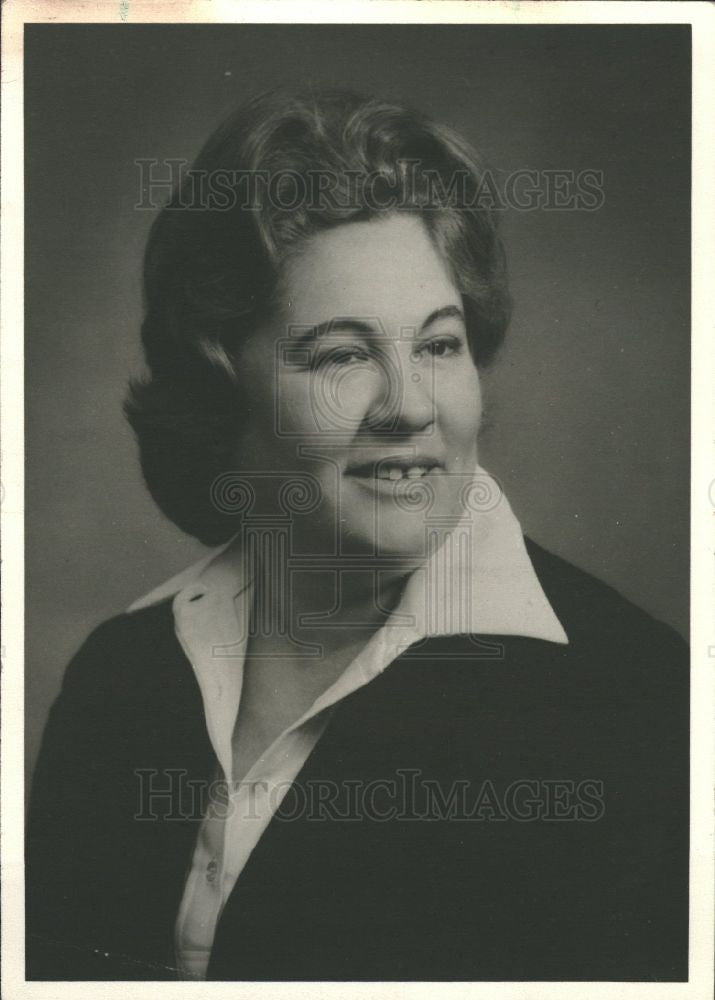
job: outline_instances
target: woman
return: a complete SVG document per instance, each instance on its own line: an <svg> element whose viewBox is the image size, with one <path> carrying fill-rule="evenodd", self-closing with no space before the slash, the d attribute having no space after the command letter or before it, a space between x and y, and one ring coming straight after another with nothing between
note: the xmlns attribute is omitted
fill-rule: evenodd
<svg viewBox="0 0 715 1000"><path fill-rule="evenodd" d="M200 562L98 628L72 660L48 723L34 783L27 837L28 977L49 979L622 980L687 978L687 655L679 638L602 584L527 541L497 484L478 466L479 370L494 357L508 322L505 266L494 215L479 202L483 169L456 134L400 107L343 93L267 94L244 107L214 134L153 228L145 261L147 381L133 387L127 404L149 489L162 510L184 530L216 549Z"/></svg>

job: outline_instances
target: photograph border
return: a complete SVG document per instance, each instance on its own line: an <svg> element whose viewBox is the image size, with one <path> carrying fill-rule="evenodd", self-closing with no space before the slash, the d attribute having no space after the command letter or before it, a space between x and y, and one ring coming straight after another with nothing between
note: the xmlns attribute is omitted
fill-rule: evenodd
<svg viewBox="0 0 715 1000"><path fill-rule="evenodd" d="M2 733L1 752L2 810L2 994L8 998L125 998L128 987L122 982L26 982L24 976L24 870L23 859L24 769L24 512L23 199L23 28L28 23L96 23L113 24L168 23L500 24L509 25L580 24L691 24L693 51L691 481L691 830L690 861L690 978L687 983L507 982L446 983L252 982L132 982L132 998L211 996L241 998L401 998L522 998L530 1000L578 996L579 1000L622 998L703 1000L713 995L715 870L713 821L715 646L712 609L715 602L715 472L712 450L715 431L713 319L714 301L712 275L715 262L715 134L713 116L715 81L715 5L689 2L582 2L541 0L506 2L387 0L306 4L283 0L260 2L172 2L168 0L81 2L7 0L3 5L1 316L0 321L2 434L0 497L2 521Z"/></svg>

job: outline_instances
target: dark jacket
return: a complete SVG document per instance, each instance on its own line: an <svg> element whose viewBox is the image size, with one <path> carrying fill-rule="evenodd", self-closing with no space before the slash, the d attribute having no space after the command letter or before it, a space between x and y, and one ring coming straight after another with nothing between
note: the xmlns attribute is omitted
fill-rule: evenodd
<svg viewBox="0 0 715 1000"><path fill-rule="evenodd" d="M341 702L324 734L240 875L218 925L208 976L209 980L686 980L688 936L688 655L682 640L608 587L529 542L527 548L541 583L571 642L567 646L519 637L461 636L429 640L401 656L383 674ZM198 830L201 809L185 794L189 782L209 782L216 766L194 674L175 637L169 601L107 622L94 631L69 665L46 729L34 781L27 830L27 978L32 979L173 979L173 929ZM348 787L372 790L356 814L342 797ZM147 818L146 788L171 788L173 797L152 799L156 819Z"/></svg>

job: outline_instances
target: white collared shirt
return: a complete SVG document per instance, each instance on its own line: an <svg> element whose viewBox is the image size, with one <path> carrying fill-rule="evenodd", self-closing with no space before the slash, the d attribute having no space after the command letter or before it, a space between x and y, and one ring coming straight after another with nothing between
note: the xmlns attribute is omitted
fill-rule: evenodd
<svg viewBox="0 0 715 1000"><path fill-rule="evenodd" d="M286 793L325 730L336 703L377 676L411 645L429 636L464 634L522 635L558 643L569 642L540 585L526 551L520 525L495 480L477 466L474 480L480 495L492 498L476 510L467 510L453 530L428 549L424 564L411 574L397 608L333 684L318 697L304 715L282 733L249 770L240 783L234 783L232 745L240 701L253 593L248 571L233 540L130 606L132 611L172 596L176 635L195 672L202 696L208 731L229 796L211 805L202 821L176 924L175 944L179 972L186 979L205 979L218 918L243 868Z"/></svg>

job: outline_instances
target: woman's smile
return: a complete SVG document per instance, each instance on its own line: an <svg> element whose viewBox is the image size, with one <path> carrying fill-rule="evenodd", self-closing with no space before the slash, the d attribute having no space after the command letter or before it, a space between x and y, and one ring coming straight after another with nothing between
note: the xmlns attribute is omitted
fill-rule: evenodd
<svg viewBox="0 0 715 1000"><path fill-rule="evenodd" d="M346 469L344 475L354 478L365 484L375 487L388 483L395 486L399 483L421 479L438 474L443 468L443 464L440 460L423 455L413 456L387 456L351 464Z"/></svg>

